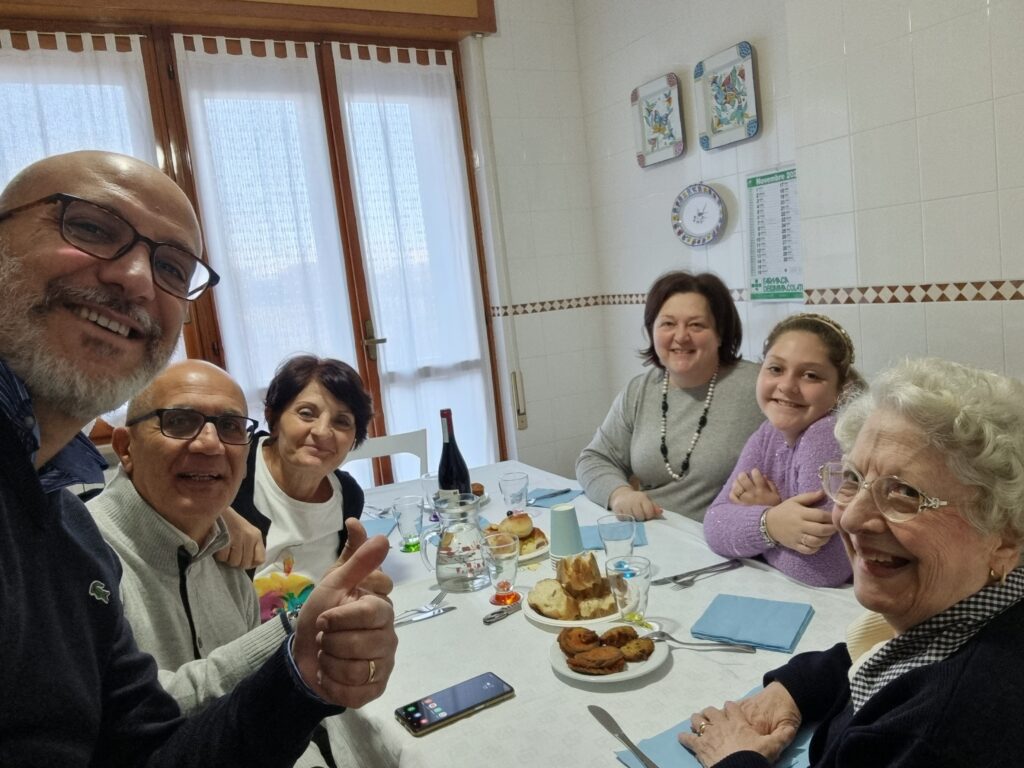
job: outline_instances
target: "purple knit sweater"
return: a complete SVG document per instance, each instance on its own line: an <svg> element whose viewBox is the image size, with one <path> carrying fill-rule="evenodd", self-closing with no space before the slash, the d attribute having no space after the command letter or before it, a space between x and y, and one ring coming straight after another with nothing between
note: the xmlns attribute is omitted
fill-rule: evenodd
<svg viewBox="0 0 1024 768"><path fill-rule="evenodd" d="M718 554L728 557L748 557L761 556L770 564L792 578L813 586L839 586L848 581L851 575L851 567L839 535L834 535L815 555L804 555L783 546L767 548L760 533L759 522L765 506L736 504L730 501L729 494L737 475L756 468L775 484L782 500L822 487L816 471L824 462L841 459L841 450L833 434L835 419L832 414L814 423L803 432L793 446L788 446L781 433L766 421L747 441L732 473L715 500L707 510L704 521L704 534L709 547ZM825 498L818 506L829 509L830 502Z"/></svg>

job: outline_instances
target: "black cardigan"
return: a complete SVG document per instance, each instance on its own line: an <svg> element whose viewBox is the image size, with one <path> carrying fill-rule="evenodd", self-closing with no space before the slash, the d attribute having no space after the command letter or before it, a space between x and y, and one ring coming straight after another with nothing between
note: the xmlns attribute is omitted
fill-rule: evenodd
<svg viewBox="0 0 1024 768"><path fill-rule="evenodd" d="M246 475L232 504L233 509L249 522L260 530L265 545L271 521L254 506L254 485L256 470L256 458L261 438L268 436L268 432L257 432L253 438L247 460L247 470ZM344 520L351 518L360 519L364 503L364 494L362 489L350 474L339 469L333 472L340 482L342 493L342 517L340 521L338 535L339 540L336 555L340 556L347 538Z"/></svg>

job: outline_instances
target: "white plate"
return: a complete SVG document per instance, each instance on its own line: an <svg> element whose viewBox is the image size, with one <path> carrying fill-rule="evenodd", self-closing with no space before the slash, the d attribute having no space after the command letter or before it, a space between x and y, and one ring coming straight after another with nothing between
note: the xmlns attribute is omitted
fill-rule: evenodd
<svg viewBox="0 0 1024 768"><path fill-rule="evenodd" d="M667 643L655 643L654 653L645 661L639 662L627 662L626 669L621 672L605 675L585 675L572 670L568 665L564 654L556 642L552 645L549 655L550 662L553 669L560 676L581 682L595 684L608 684L624 682L652 673L666 662L670 653ZM615 625L606 623L600 630L595 627L594 631L600 634Z"/></svg>
<svg viewBox="0 0 1024 768"><path fill-rule="evenodd" d="M539 624L556 627L591 627L603 624L608 624L616 619L618 615L617 612L606 616L591 619L565 620L552 619L536 611L526 599L522 611L532 621Z"/></svg>
<svg viewBox="0 0 1024 768"><path fill-rule="evenodd" d="M550 545L549 542L525 556L521 555L518 562L522 563L531 562L547 555L550 549Z"/></svg>

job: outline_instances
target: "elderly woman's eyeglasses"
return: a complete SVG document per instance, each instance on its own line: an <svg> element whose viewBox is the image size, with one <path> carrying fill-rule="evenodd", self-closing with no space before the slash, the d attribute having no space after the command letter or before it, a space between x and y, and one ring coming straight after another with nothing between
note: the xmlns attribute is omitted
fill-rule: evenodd
<svg viewBox="0 0 1024 768"><path fill-rule="evenodd" d="M860 491L870 489L874 502L882 514L892 522L901 523L912 519L923 509L936 509L947 506L949 502L925 495L917 489L895 476L882 476L866 482L857 471L848 465L841 462L828 462L820 467L818 472L824 492L837 506L845 506L852 502Z"/></svg>
<svg viewBox="0 0 1024 768"><path fill-rule="evenodd" d="M167 437L184 440L194 439L199 435L207 423L213 423L219 438L224 444L241 445L250 444L258 422L247 417L231 414L207 415L193 409L181 408L162 408L143 414L128 421L125 426L133 426L143 421L154 417L158 418L161 433Z"/></svg>
<svg viewBox="0 0 1024 768"><path fill-rule="evenodd" d="M0 222L19 212L44 204L60 204L59 224L61 235L66 242L91 256L105 260L116 260L133 248L140 241L148 246L154 284L174 296L194 301L206 290L219 282L219 276L195 255L173 244L154 241L142 235L118 214L97 204L63 193L57 193L0 213Z"/></svg>

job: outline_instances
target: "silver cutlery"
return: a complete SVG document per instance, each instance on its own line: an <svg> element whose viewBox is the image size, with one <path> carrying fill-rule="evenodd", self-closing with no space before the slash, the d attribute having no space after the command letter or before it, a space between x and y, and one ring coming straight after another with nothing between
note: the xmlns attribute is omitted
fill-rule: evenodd
<svg viewBox="0 0 1024 768"><path fill-rule="evenodd" d="M572 491L570 488L565 488L559 490L532 497L533 498L528 499L528 505L532 505L539 501L548 499L563 495Z"/></svg>
<svg viewBox="0 0 1024 768"><path fill-rule="evenodd" d="M440 590L438 594L430 601L420 606L400 612L395 618L397 621L412 615L419 613L425 613L431 611L442 603L448 593L444 590Z"/></svg>
<svg viewBox="0 0 1024 768"><path fill-rule="evenodd" d="M669 641L683 647L695 650L717 650L744 653L756 653L756 648L749 645L728 643L724 642L700 642L680 641L665 631L657 630L642 635L654 641Z"/></svg>
<svg viewBox="0 0 1024 768"><path fill-rule="evenodd" d="M456 606L448 605L438 607L427 613L421 613L407 617L395 622L394 627L399 627L410 623L417 622L439 616L456 609Z"/></svg>
<svg viewBox="0 0 1024 768"><path fill-rule="evenodd" d="M613 717L605 710L601 707L596 705L588 705L588 709L595 718L602 726L625 746L628 750L634 754L645 768L658 768L657 764L644 754L625 734Z"/></svg>
<svg viewBox="0 0 1024 768"><path fill-rule="evenodd" d="M743 563L738 559L732 559L727 561L700 568L690 571L674 575L659 578L652 581L652 585L677 584L681 584L684 586L691 586L696 581L696 577L728 571L740 567Z"/></svg>
<svg viewBox="0 0 1024 768"><path fill-rule="evenodd" d="M522 608L523 599L520 600L514 604L506 606L486 615L483 619L484 625L489 625L497 622L516 612Z"/></svg>

